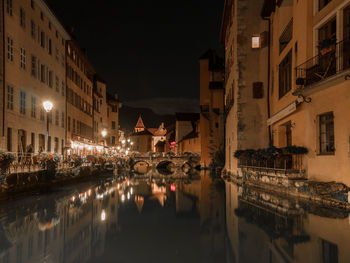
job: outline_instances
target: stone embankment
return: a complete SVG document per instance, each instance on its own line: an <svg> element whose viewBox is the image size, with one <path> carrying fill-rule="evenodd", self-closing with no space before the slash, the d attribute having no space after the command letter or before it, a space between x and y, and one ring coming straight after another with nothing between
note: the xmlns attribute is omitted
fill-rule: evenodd
<svg viewBox="0 0 350 263"><path fill-rule="evenodd" d="M95 166L81 166L77 167L64 168L55 170L41 170L37 171L25 172L12 173L4 177L0 185L0 200L8 199L13 196L30 192L47 190L54 186L68 184L76 182L79 182L93 178L99 178L105 175L109 175L112 173L101 167Z"/></svg>
<svg viewBox="0 0 350 263"><path fill-rule="evenodd" d="M308 180L305 173L301 171L290 172L282 171L271 171L270 169L254 168L239 168L237 176L224 170L222 174L223 179L247 186L253 188L285 196L302 199L325 207L335 208L350 211L349 194L350 189L345 184L334 182L321 182Z"/></svg>

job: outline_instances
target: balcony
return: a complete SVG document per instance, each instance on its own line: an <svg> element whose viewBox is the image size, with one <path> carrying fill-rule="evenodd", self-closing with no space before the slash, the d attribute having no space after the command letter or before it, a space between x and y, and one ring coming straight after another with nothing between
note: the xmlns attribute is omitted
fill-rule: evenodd
<svg viewBox="0 0 350 263"><path fill-rule="evenodd" d="M320 50L320 54L310 59L296 68L296 73L297 77L296 82L297 88L296 92L297 94L303 91L306 87L314 85L333 77L339 76L343 73L348 70L350 71L350 40L344 40L340 42L333 44L330 38L323 46L323 50Z"/></svg>

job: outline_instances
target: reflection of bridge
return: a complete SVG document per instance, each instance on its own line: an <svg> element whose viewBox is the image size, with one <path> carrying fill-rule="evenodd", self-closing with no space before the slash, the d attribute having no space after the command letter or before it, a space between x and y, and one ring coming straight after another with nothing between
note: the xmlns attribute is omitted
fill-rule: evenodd
<svg viewBox="0 0 350 263"><path fill-rule="evenodd" d="M177 168L183 168L184 166L188 166L188 168L196 168L200 163L200 161L198 157L191 157L184 156L180 157L168 157L170 158L164 157L134 157L134 165L142 163L146 165L151 168L157 168L164 167L170 164Z"/></svg>

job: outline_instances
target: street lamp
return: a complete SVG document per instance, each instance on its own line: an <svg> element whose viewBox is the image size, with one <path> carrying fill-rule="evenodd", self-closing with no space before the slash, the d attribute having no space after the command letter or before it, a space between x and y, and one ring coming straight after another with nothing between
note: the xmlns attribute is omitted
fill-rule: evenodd
<svg viewBox="0 0 350 263"><path fill-rule="evenodd" d="M102 130L101 135L103 136L101 137L106 137L107 133L107 130Z"/></svg>
<svg viewBox="0 0 350 263"><path fill-rule="evenodd" d="M49 114L51 111L53 107L53 106L52 102L48 101L44 101L43 104L43 106L45 110L47 113L47 124L46 137L47 153L49 150Z"/></svg>

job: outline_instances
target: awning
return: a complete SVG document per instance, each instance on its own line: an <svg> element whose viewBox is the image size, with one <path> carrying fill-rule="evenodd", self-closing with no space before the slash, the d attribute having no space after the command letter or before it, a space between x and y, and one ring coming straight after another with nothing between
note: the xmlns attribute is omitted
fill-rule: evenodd
<svg viewBox="0 0 350 263"><path fill-rule="evenodd" d="M294 112L296 111L297 103L297 101L295 101L280 111L269 119L267 121L267 125L270 126L284 118L288 116Z"/></svg>

